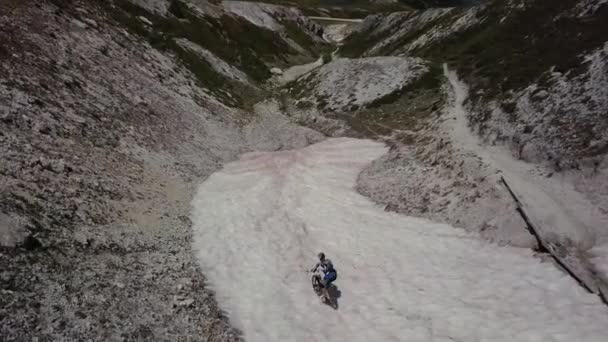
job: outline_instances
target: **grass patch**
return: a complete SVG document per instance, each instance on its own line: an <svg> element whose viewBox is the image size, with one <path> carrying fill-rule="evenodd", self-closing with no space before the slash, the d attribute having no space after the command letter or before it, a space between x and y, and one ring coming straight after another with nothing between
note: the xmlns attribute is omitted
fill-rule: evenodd
<svg viewBox="0 0 608 342"><path fill-rule="evenodd" d="M279 20L280 24L285 28L287 37L291 39L299 45L311 53L315 57L320 56L316 50L318 43L314 41L314 39L300 28L295 22L287 20Z"/></svg>

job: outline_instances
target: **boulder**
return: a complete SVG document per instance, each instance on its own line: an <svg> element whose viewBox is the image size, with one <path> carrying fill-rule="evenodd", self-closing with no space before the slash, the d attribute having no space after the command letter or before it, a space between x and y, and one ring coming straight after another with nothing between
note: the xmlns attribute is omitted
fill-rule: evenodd
<svg viewBox="0 0 608 342"><path fill-rule="evenodd" d="M27 239L30 234L29 230L25 226L25 222L15 217L0 213L0 247L17 247L23 245Z"/></svg>
<svg viewBox="0 0 608 342"><path fill-rule="evenodd" d="M146 25L153 26L153 23L147 18L143 16L139 16L138 19L142 22L146 24Z"/></svg>

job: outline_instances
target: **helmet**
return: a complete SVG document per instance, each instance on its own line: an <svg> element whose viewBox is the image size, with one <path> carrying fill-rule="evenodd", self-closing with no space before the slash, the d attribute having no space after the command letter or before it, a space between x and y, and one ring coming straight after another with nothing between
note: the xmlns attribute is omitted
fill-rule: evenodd
<svg viewBox="0 0 608 342"><path fill-rule="evenodd" d="M318 256L321 261L325 259L325 254L323 252L319 252L321 253L318 253Z"/></svg>

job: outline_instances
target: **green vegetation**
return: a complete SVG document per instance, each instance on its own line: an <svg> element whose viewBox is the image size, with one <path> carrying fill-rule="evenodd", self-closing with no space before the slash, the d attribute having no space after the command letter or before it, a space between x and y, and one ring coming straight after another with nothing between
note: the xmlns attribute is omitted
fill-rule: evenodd
<svg viewBox="0 0 608 342"><path fill-rule="evenodd" d="M323 53L332 49L331 44L326 43L320 40L316 40L311 36L307 33L302 30L294 21L286 20L279 20L280 24L285 28L285 35L299 45L309 52L312 57L317 58Z"/></svg>
<svg viewBox="0 0 608 342"><path fill-rule="evenodd" d="M283 20L279 22L285 27L287 36L297 43L299 45L304 48L308 50L314 50L315 46L317 45L313 39L313 38L303 31L301 29L297 24L291 21Z"/></svg>
<svg viewBox="0 0 608 342"><path fill-rule="evenodd" d="M435 92L440 88L444 78L442 68L439 64L434 64L429 67L429 71L424 74L419 78L410 84L390 94L384 96L367 105L367 108L376 108L396 102L399 99L403 97L412 98L416 97L418 93L422 92L431 91Z"/></svg>
<svg viewBox="0 0 608 342"><path fill-rule="evenodd" d="M253 80L261 82L270 77L270 72L265 62L274 62L285 59L284 55L293 52L277 33L254 25L244 19L226 15L216 18L195 13L189 4L177 0L173 0L169 9L178 19L167 19L162 30L174 37L185 38L207 49L227 62L238 67L249 75Z"/></svg>
<svg viewBox="0 0 608 342"><path fill-rule="evenodd" d="M316 107L326 117L337 119L344 121L356 132L366 137L378 137L389 134L395 130L405 130L409 131L419 129L429 116L444 105L445 95L441 90L441 86L444 80L441 64L429 64L429 70L412 83L361 108L353 104L347 107L346 112L337 112L327 111L328 96L316 96L314 90L319 84L318 74L314 72L304 78L293 81L284 86L292 98L296 99L294 106L299 109L308 109L313 107L313 103L306 99L314 96ZM403 143L411 143L408 136L399 137Z"/></svg>
<svg viewBox="0 0 608 342"><path fill-rule="evenodd" d="M370 50L373 46L391 36L392 30L388 26L386 30L372 33L377 27L378 22L368 27L368 31L359 31L355 32L346 38L339 50L339 54L344 57L355 58L362 56L366 51ZM412 15L418 12L404 12L400 14L400 18L394 23L394 27L398 27L403 23L412 17ZM399 44L404 44L400 40Z"/></svg>
<svg viewBox="0 0 608 342"><path fill-rule="evenodd" d="M497 24L506 11L506 0L500 0L493 3L483 15L489 18L481 25L459 35L455 35L440 44L433 45L417 53L423 56L446 60L459 71L472 86L473 90L482 89L486 90L486 96L494 97L509 90L517 90L541 79L544 73L553 65L557 71L573 70L580 67L583 54L604 45L605 35L608 30L608 8L604 5L594 17L583 20L576 18L564 16L557 18L558 14L575 5L576 0L568 0L550 4L543 1L536 1L529 4L525 11L517 11L512 14L501 24ZM583 38L581 32L585 33Z"/></svg>
<svg viewBox="0 0 608 342"><path fill-rule="evenodd" d="M370 27L364 32L359 32L349 37L339 51L341 56L360 57L380 41L384 41L406 25L411 29L373 54L378 56L407 54L423 58L434 66L432 74L437 76L418 80L423 84L413 84L405 89L380 99L367 108L350 115L344 115L351 126L359 131L373 136L386 133L391 128L415 129L431 113L442 104L441 87L436 78L441 79L441 64L446 63L459 74L470 87L472 105L481 104L470 119L481 131L492 114L485 104L489 101L496 101L506 116L506 120L518 120L512 93L536 83L542 89L551 86L550 69L574 77L587 70L588 65L583 60L584 56L602 47L606 40L605 34L608 30L608 6L599 7L593 15L582 18L574 11L579 1L571 0L550 3L542 0L525 1L525 9L510 5L508 0L493 0L477 13L477 23L466 29L410 50L409 45L420 36L438 30L449 30L457 19L462 17L464 9L456 9L423 25L414 25L420 12L403 13L399 21L385 30L379 30L378 26ZM559 129L571 129L572 123L556 122L551 123ZM590 130L584 126L581 131ZM530 132L532 127L525 127Z"/></svg>
<svg viewBox="0 0 608 342"><path fill-rule="evenodd" d="M349 126L366 137L379 138L400 131L418 131L423 127L432 113L442 107L445 101L444 94L434 91L432 92L416 93L411 96L399 98L395 102L378 107L373 109L369 108L359 111L352 115L339 114L337 117L344 120ZM400 134L395 137L405 144L411 144L413 136Z"/></svg>
<svg viewBox="0 0 608 342"><path fill-rule="evenodd" d="M376 137L385 136L400 130L415 131L421 128L432 113L444 106L445 94L439 90L443 80L442 68L437 65L430 67L429 71L412 83L397 91L381 98L361 109L354 109L354 114L336 114L337 118L343 119L352 129L366 137ZM412 136L399 134L395 137L405 144L413 143Z"/></svg>
<svg viewBox="0 0 608 342"><path fill-rule="evenodd" d="M495 0L478 14L478 18L484 18L483 22L463 32L452 34L444 39L433 42L409 53L439 64L446 62L460 73L471 86L473 91L484 89L484 97L491 99L501 96L511 90L517 90L535 82L543 82L546 71L553 65L556 71L575 70L580 67L583 54L604 45L606 32L608 32L608 7L603 5L593 17L583 19L559 14L576 5L577 0L568 0L551 3L539 0L527 2L525 10L508 8L508 0ZM421 27L417 27L399 39L384 47L375 55L394 55L402 52L406 46L423 33L441 27L447 27L457 20L463 10L458 9ZM371 36L372 27L369 32L360 32L349 37L338 53L344 56L354 57L361 55L379 40L387 38L392 32L388 30ZM398 25L416 15L415 11L411 16L406 14Z"/></svg>
<svg viewBox="0 0 608 342"><path fill-rule="evenodd" d="M415 21L417 16L422 12L416 11L399 13L399 17L393 20L393 24L383 30L375 32L379 21L375 26L371 26L367 32L357 32L349 37L339 51L341 55L353 58L359 56L372 48L376 44L385 40L393 34L397 28L407 24L411 26L411 30L407 31L389 43L382 46L374 55L396 55L419 37L426 32L444 27L448 27L462 15L462 10L455 9L423 24L418 24L415 22L406 23L409 21Z"/></svg>
<svg viewBox="0 0 608 342"><path fill-rule="evenodd" d="M208 63L206 59L200 57L196 52L184 47L173 41L171 44L171 48L189 70L193 73L201 87L207 88L219 99L224 103L231 106L246 108L251 104L252 99L259 99L265 95L263 91L253 88L235 80L229 79L219 73Z"/></svg>
<svg viewBox="0 0 608 342"><path fill-rule="evenodd" d="M254 82L262 83L271 76L269 65L286 65L291 57L301 55L282 39L279 33L256 26L243 18L230 15L224 15L218 18L199 13L191 4L182 0L172 0L169 9L171 15L164 17L150 12L126 0L115 0L107 1L97 0L98 6L109 15L109 17L131 32L146 39L153 47L175 53L183 64L195 75L200 85L208 89L228 105L237 105L242 106L253 98L259 98L260 91L227 78L213 69L210 64L191 50L183 48L174 41L179 38L184 38L210 51L221 59L245 72ZM321 46L292 22L284 21L288 36L314 56ZM145 17L153 23L152 29L138 17Z"/></svg>
<svg viewBox="0 0 608 342"><path fill-rule="evenodd" d="M283 86L294 99L300 99L312 96L314 88L318 86L319 80L318 82L316 70L302 78L294 80L290 82Z"/></svg>

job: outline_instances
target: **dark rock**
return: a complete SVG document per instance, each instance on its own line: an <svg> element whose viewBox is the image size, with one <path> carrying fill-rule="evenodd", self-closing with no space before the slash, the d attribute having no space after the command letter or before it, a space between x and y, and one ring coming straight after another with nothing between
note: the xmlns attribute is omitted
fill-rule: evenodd
<svg viewBox="0 0 608 342"><path fill-rule="evenodd" d="M39 248L42 247L42 243L37 238L32 235L28 235L25 239L21 245L21 247L31 251Z"/></svg>
<svg viewBox="0 0 608 342"><path fill-rule="evenodd" d="M51 128L48 124L44 123L37 123L34 129L38 132L42 134L49 135L51 132Z"/></svg>
<svg viewBox="0 0 608 342"><path fill-rule="evenodd" d="M13 114L9 112L4 112L6 113L0 114L0 121L1 121L8 124L13 122L14 120L14 116Z"/></svg>

